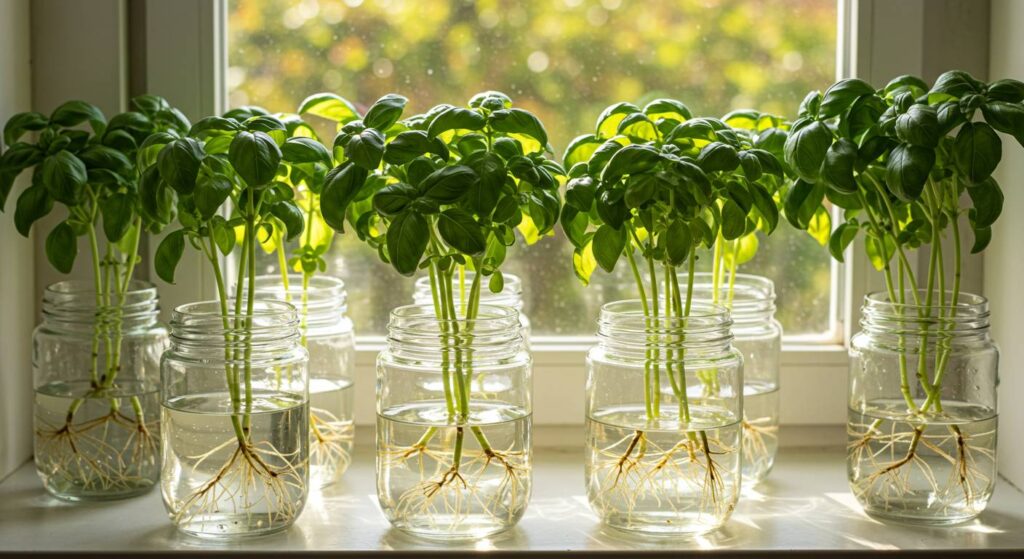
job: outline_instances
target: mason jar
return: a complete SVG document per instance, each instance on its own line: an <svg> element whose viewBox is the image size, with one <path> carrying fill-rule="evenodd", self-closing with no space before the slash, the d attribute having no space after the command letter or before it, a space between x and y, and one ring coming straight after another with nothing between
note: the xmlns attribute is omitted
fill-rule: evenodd
<svg viewBox="0 0 1024 559"><path fill-rule="evenodd" d="M998 350L990 336L988 301L982 296L960 293L956 305L894 304L886 294L867 295L861 310L861 331L852 338L850 353L848 432L848 478L851 489L867 513L877 517L922 524L953 524L974 518L984 510L990 500L997 475L996 448L997 412ZM941 300L953 302L954 293L946 292ZM913 300L909 291L904 300Z"/></svg>
<svg viewBox="0 0 1024 559"><path fill-rule="evenodd" d="M519 313L522 335L528 347L532 331L529 317L523 312L524 304L522 293L522 282L518 276L511 274L503 274L504 283L503 288L499 293L492 293L485 282L481 287L479 303L484 304L510 307L516 309ZM415 284L413 303L419 305L433 305L433 299L429 277L425 276L418 279ZM465 290L467 297L471 285L475 278L475 272L466 271L461 281L457 273L453 279L453 291L454 302L457 307L461 307L462 295Z"/></svg>
<svg viewBox="0 0 1024 559"><path fill-rule="evenodd" d="M285 301L296 307L299 317L300 341L309 353L310 431L310 482L312 487L327 487L337 482L350 465L354 441L354 401L355 341L353 323L346 315L347 295L343 281L335 277L290 275L286 284L280 275L258 276L255 281L256 298Z"/></svg>
<svg viewBox="0 0 1024 559"><path fill-rule="evenodd" d="M240 537L272 533L290 527L302 510L307 498L309 436L307 351L301 346L298 314L290 304L276 301L257 301L251 316L224 314L220 302L210 301L181 305L172 314L170 347L162 358L162 421L164 430L161 485L164 503L172 522L184 533L204 537Z"/></svg>
<svg viewBox="0 0 1024 559"><path fill-rule="evenodd" d="M32 355L34 386L34 457L36 469L48 493L66 500L104 500L124 498L147 492L158 480L161 430L159 419L159 359L167 346L168 332L158 321L158 292L153 285L133 280L122 300L103 301L91 282L65 281L46 287L42 307L42 323L34 330Z"/></svg>
<svg viewBox="0 0 1024 559"><path fill-rule="evenodd" d="M386 348L377 359L377 496L386 517L396 528L421 536L448 539L480 538L510 528L522 517L531 493L532 465L531 428L532 406L531 358L525 350L518 312L510 307L481 305L477 317L469 320L439 320L430 306L415 305L396 308L390 315Z"/></svg>
<svg viewBox="0 0 1024 559"><path fill-rule="evenodd" d="M741 425L743 414L743 357L732 345L731 320L725 307L694 302L689 318L647 316L639 299L604 304L598 323L598 343L587 355L585 481L590 505L601 520L614 528L654 534L694 534L712 531L726 522L737 503L741 481Z"/></svg>
<svg viewBox="0 0 1024 559"><path fill-rule="evenodd" d="M772 469L778 449L780 365L782 342L782 326L775 318L775 294L773 282L765 277L736 273L731 283L727 277L720 286L718 297L714 299L714 286L711 273L697 273L695 277L693 297L697 301L718 302L730 311L732 322L733 346L743 355L744 399L742 429L742 469L744 486L754 486L764 480Z"/></svg>

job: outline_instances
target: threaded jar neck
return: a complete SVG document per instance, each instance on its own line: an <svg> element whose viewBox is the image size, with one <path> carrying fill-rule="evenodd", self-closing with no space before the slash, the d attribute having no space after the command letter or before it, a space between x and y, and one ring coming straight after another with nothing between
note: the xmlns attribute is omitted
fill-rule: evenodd
<svg viewBox="0 0 1024 559"><path fill-rule="evenodd" d="M734 329L756 326L772 320L776 309L776 297L773 282L765 277L746 274L736 274L730 287L730 276L724 273L718 291L717 303L730 311ZM712 273L696 273L694 277L693 296L695 300L711 302L716 300ZM687 278L685 274L679 276L680 289L685 290Z"/></svg>
<svg viewBox="0 0 1024 559"><path fill-rule="evenodd" d="M156 325L159 316L158 295L156 287L151 283L132 280L122 298L115 291L98 297L96 289L92 282L73 280L52 283L45 289L42 304L42 316L45 324L63 329L90 331L98 327L106 327L116 324L120 319L120 327L125 330Z"/></svg>
<svg viewBox="0 0 1024 559"><path fill-rule="evenodd" d="M518 276L510 274L503 274L504 284L502 291L493 294L488 287L486 277L481 279L480 297L479 301L482 304L511 307L522 312L523 305L521 280ZM427 305L433 303L432 288L429 277L421 277L415 282L414 295L414 303L418 305ZM455 273L452 282L452 291L455 305L460 306L462 302L462 286L459 275ZM470 288L476 276L476 272L469 271L465 273L465 293L468 298Z"/></svg>
<svg viewBox="0 0 1024 559"><path fill-rule="evenodd" d="M438 318L435 314L433 306L424 304L398 307L391 312L388 327L387 342L389 353L396 358L414 360L420 362L441 362L450 351L462 352L464 358L480 363L500 361L514 357L525 350L518 311L511 307L491 305L480 305L477 316L471 319L445 320Z"/></svg>
<svg viewBox="0 0 1024 559"><path fill-rule="evenodd" d="M304 276L297 274L289 274L287 288L281 275L263 275L255 277L255 293L258 300L282 301L294 306L298 315L301 329L308 331L331 328L344 321L347 308L347 293L344 283L341 279L329 276L314 276L307 279L304 285ZM244 285L240 292L245 296L246 290Z"/></svg>
<svg viewBox="0 0 1024 559"><path fill-rule="evenodd" d="M242 314L234 315L234 300L228 300L228 314L223 314L220 301L205 301L181 305L173 311L170 324L172 344L182 349L246 349L253 355L267 355L296 346L299 342L299 322L297 312L291 304L279 301L255 300L252 315L245 313L245 301L242 302Z"/></svg>
<svg viewBox="0 0 1024 559"><path fill-rule="evenodd" d="M909 337L922 336L941 332L944 338L963 339L982 338L988 335L990 323L989 301L983 296L962 292L958 295L956 304L952 305L954 292L933 292L930 303L926 304L926 293L919 293L915 300L914 291L908 290L903 293L903 303L892 301L886 292L877 292L867 295L862 306L860 324L864 331L873 334Z"/></svg>
<svg viewBox="0 0 1024 559"><path fill-rule="evenodd" d="M659 308L660 316L653 316L653 305L648 305L649 312L645 313L641 300L625 300L603 304L598 321L598 340L600 345L610 352L626 357L647 358L649 350L666 351L684 351L695 354L708 355L729 352L733 336L731 332L732 321L727 310L723 306L702 302L693 302L688 317L665 316L665 308Z"/></svg>

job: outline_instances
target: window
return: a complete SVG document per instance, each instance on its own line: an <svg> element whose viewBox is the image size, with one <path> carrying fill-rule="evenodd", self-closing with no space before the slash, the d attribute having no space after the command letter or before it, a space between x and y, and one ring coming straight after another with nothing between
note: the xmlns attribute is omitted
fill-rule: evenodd
<svg viewBox="0 0 1024 559"><path fill-rule="evenodd" d="M480 90L502 90L543 119L558 156L574 135L589 131L602 108L621 99L640 103L663 96L684 100L696 114L721 115L733 109L752 106L791 117L805 92L831 83L836 75L837 4L814 0L229 0L227 17L228 105L257 104L274 111L293 111L307 94L320 91L335 92L365 107L385 93L395 91L410 97L410 110L418 112L442 101L458 105ZM584 289L572 272L570 244L559 235L513 253L505 270L523 277L526 308L537 336L589 336L601 302L633 296L627 269L610 276L596 271L594 286ZM773 278L777 285L779 317L789 337L837 341L838 269L814 239L783 224L743 271ZM331 253L331 272L343 278L358 300L349 310L364 335L382 334L389 311L398 302L411 302L412 280L397 276L352 235L337 237ZM274 256L263 259L269 270L277 264Z"/></svg>

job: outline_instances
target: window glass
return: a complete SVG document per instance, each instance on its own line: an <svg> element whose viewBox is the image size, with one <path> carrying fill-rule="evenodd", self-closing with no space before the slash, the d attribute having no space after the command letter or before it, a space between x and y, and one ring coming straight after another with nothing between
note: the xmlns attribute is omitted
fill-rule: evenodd
<svg viewBox="0 0 1024 559"><path fill-rule="evenodd" d="M791 117L805 92L831 84L835 76L837 6L833 1L808 0L229 0L227 85L230 105L257 104L273 111L293 111L308 93L335 91L364 109L384 93L397 92L410 98L409 115L439 103L463 104L476 92L496 88L542 118L558 156L574 136L592 131L597 114L606 106L621 99L641 104L659 96L683 100L695 114L719 116L733 109L751 107ZM601 302L634 296L625 265L610 276L597 270L592 287L584 289L572 271L570 243L558 235L514 251L505 271L522 276L526 307L536 335L590 335ZM789 336L831 332L832 273L828 253L805 234L781 226L742 272L768 276L777 283L779 318ZM351 313L362 334L382 334L390 308L410 301L413 280L396 275L352 235L337 237L330 253L330 272L348 282ZM267 255L260 264L272 271L277 259Z"/></svg>

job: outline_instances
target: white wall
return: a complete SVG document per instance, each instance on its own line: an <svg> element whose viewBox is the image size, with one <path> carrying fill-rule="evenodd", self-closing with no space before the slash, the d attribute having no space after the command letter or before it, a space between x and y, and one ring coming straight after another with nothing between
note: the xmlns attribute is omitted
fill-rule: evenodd
<svg viewBox="0 0 1024 559"><path fill-rule="evenodd" d="M1024 329L1024 291L1019 287L1024 274L1024 261L1020 252L1020 244L1024 238L1024 156L1024 150L1013 138L1003 135L1003 161L996 175L1004 191L1005 199L1002 217L994 227L992 243L985 254L984 294L993 302L993 333L1002 350L1001 357L999 460L1001 473L1019 487L1024 487L1024 447L1014 437L1024 426L1024 407L1020 404L1024 395L1024 346L1017 337ZM1017 0L993 0L991 8L990 62L989 79L1010 78L1024 80L1024 35L1019 31L1024 24L1024 2Z"/></svg>
<svg viewBox="0 0 1024 559"><path fill-rule="evenodd" d="M18 235L11 218L17 196L28 184L27 172L16 184L6 204L6 213L0 217L0 300L0 409L5 410L0 425L0 480L31 455L31 430L25 427L31 424L31 332L35 322L34 298L26 295L34 292L33 242ZM29 0L4 0L0 5L0 122L5 122L11 115L31 109L30 49L29 30L30 25Z"/></svg>

